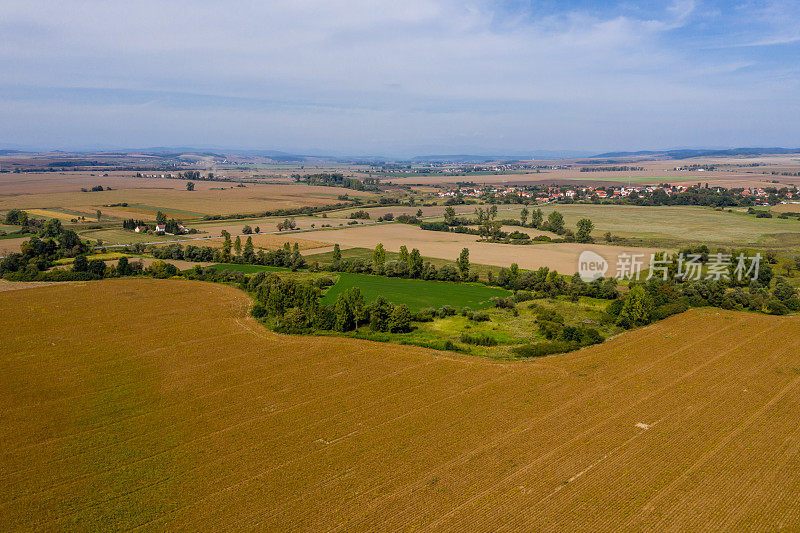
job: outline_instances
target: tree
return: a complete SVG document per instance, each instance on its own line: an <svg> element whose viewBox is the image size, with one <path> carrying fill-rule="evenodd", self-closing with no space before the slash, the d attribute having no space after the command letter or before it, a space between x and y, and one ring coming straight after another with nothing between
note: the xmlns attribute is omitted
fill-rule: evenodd
<svg viewBox="0 0 800 533"><path fill-rule="evenodd" d="M400 261L407 264L408 263L409 255L407 248L404 244L400 247L399 256L399 261Z"/></svg>
<svg viewBox="0 0 800 533"><path fill-rule="evenodd" d="M540 228L542 224L543 220L543 213L541 208L537 208L531 215L531 226L534 228Z"/></svg>
<svg viewBox="0 0 800 533"><path fill-rule="evenodd" d="M334 329L337 331L344 332L353 329L354 325L354 319L349 307L344 292L338 296L334 306L334 313L335 317L334 324Z"/></svg>
<svg viewBox="0 0 800 533"><path fill-rule="evenodd" d="M497 205L496 204L492 204L489 209L489 216L492 220L496 219L498 211Z"/></svg>
<svg viewBox="0 0 800 533"><path fill-rule="evenodd" d="M105 262L99 259L94 259L88 263L87 267L87 271L91 273L101 277L104 275L106 268Z"/></svg>
<svg viewBox="0 0 800 533"><path fill-rule="evenodd" d="M252 228L248 225L245 225L242 230L242 234L252 234L253 232Z"/></svg>
<svg viewBox="0 0 800 533"><path fill-rule="evenodd" d="M529 215L529 211L527 207L528 206L524 206L521 211L520 216L521 223L523 227L526 225L527 219Z"/></svg>
<svg viewBox="0 0 800 533"><path fill-rule="evenodd" d="M225 229L221 233L224 239L222 249L222 257L224 263L230 260L232 244L231 239L231 235Z"/></svg>
<svg viewBox="0 0 800 533"><path fill-rule="evenodd" d="M11 209L6 215L5 220L5 224L12 225L18 225L23 226L27 225L28 219L28 215L26 212L19 209Z"/></svg>
<svg viewBox="0 0 800 533"><path fill-rule="evenodd" d="M248 236L244 247L243 258L248 262L252 262L255 257L254 248L252 237Z"/></svg>
<svg viewBox="0 0 800 533"><path fill-rule="evenodd" d="M463 248L457 261L457 265L462 279L468 279L470 269L469 252L468 248Z"/></svg>
<svg viewBox="0 0 800 533"><path fill-rule="evenodd" d="M164 212L158 211L156 215L156 221L157 225L165 225L167 221L167 216Z"/></svg>
<svg viewBox="0 0 800 533"><path fill-rule="evenodd" d="M449 205L445 210L444 215L444 222L450 226L456 225L455 217L456 217L455 209Z"/></svg>
<svg viewBox="0 0 800 533"><path fill-rule="evenodd" d="M241 241L240 236L237 236L234 242L233 247L233 248L237 255L241 255L242 249L242 245Z"/></svg>
<svg viewBox="0 0 800 533"><path fill-rule="evenodd" d="M88 271L88 263L87 259L85 255L79 255L74 258L73 264L73 271L78 272L84 272Z"/></svg>
<svg viewBox="0 0 800 533"><path fill-rule="evenodd" d="M357 287L353 287L339 295L334 306L334 312L335 316L334 327L337 331L349 331L358 327L358 323L364 313L364 303L362 291Z"/></svg>
<svg viewBox="0 0 800 533"><path fill-rule="evenodd" d="M193 191L195 190L195 186L194 182L190 181L186 183L186 190L189 191Z"/></svg>
<svg viewBox="0 0 800 533"><path fill-rule="evenodd" d="M393 333L406 333L411 331L411 321L412 317L409 308L404 304L395 306L389 318L388 325L389 331Z"/></svg>
<svg viewBox="0 0 800 533"><path fill-rule="evenodd" d="M102 214L101 210L97 209L99 210L96 210L96 217L98 222L100 222Z"/></svg>
<svg viewBox="0 0 800 533"><path fill-rule="evenodd" d="M423 213L420 207L417 211L416 216L417 218L421 218L423 215Z"/></svg>
<svg viewBox="0 0 800 533"><path fill-rule="evenodd" d="M412 278L418 278L422 277L423 265L423 261L420 252L417 248L413 248L409 256L409 260L408 264L409 268L409 276Z"/></svg>
<svg viewBox="0 0 800 533"><path fill-rule="evenodd" d="M299 245L296 241L293 245L292 250L291 261L291 265L292 271L305 265L304 261L300 253L299 249Z"/></svg>
<svg viewBox="0 0 800 533"><path fill-rule="evenodd" d="M386 255L385 250L382 243L378 243L374 249L373 258L373 264L376 266L380 266L384 264L386 259Z"/></svg>
<svg viewBox="0 0 800 533"><path fill-rule="evenodd" d="M60 220L56 219L50 219L45 222L42 231L43 237L56 238L63 233L63 228Z"/></svg>
<svg viewBox="0 0 800 533"><path fill-rule="evenodd" d="M389 330L389 320L395 307L382 296L378 296L378 298L368 307L368 311L371 330L376 331L385 332Z"/></svg>
<svg viewBox="0 0 800 533"><path fill-rule="evenodd" d="M337 262L341 261L342 257L340 246L337 242L335 245L334 243L334 248L332 254L332 258L333 262Z"/></svg>
<svg viewBox="0 0 800 533"><path fill-rule="evenodd" d="M365 305L362 292L359 287L352 287L345 293L348 299L348 303L351 309L354 319L356 330L359 326L359 322L363 317L365 309Z"/></svg>
<svg viewBox="0 0 800 533"><path fill-rule="evenodd" d="M562 234L564 231L564 222L563 215L557 211L553 211L548 215L547 222L547 226L548 230L554 233L558 234Z"/></svg>
<svg viewBox="0 0 800 533"><path fill-rule="evenodd" d="M594 227L592 221L587 218L583 218L578 221L577 226L578 230L576 234L576 241L583 243L592 242L591 233Z"/></svg>
<svg viewBox="0 0 800 533"><path fill-rule="evenodd" d="M618 325L628 328L648 324L651 319L651 315L654 305L653 299L641 285L638 285L628 292L619 315Z"/></svg>
<svg viewBox="0 0 800 533"><path fill-rule="evenodd" d="M258 226L257 225L254 229L254 233L257 234L261 233L260 232L260 227Z"/></svg>
<svg viewBox="0 0 800 533"><path fill-rule="evenodd" d="M124 276L128 274L130 269L129 265L129 261L127 257L124 256L119 259L117 266L117 274L120 276Z"/></svg>

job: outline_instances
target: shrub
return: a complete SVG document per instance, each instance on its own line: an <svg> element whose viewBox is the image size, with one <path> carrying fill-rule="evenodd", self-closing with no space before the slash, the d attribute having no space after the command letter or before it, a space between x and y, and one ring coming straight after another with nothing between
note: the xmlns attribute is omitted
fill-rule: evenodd
<svg viewBox="0 0 800 533"><path fill-rule="evenodd" d="M495 346L498 344L497 340L493 337L487 334L481 334L471 335L467 333L462 333L460 337L461 342L468 344L483 346Z"/></svg>
<svg viewBox="0 0 800 533"><path fill-rule="evenodd" d="M437 310L436 313L439 318L444 318L448 316L453 316L456 312L455 308L449 305L445 305Z"/></svg>
<svg viewBox="0 0 800 533"><path fill-rule="evenodd" d="M766 309L769 314L776 315L783 315L788 314L789 310L785 304L776 298L770 298L766 305Z"/></svg>
<svg viewBox="0 0 800 533"><path fill-rule="evenodd" d="M551 342L547 342L525 345L513 348L512 353L519 357L539 357L552 354L570 352L578 347L573 343L561 341L553 341Z"/></svg>
<svg viewBox="0 0 800 533"><path fill-rule="evenodd" d="M655 308L652 314L652 319L658 321L679 313L685 312L689 307L684 301L674 301L662 305Z"/></svg>
<svg viewBox="0 0 800 533"><path fill-rule="evenodd" d="M476 322L483 322L490 321L490 316L485 312L474 312L470 318L470 319Z"/></svg>
<svg viewBox="0 0 800 533"><path fill-rule="evenodd" d="M251 316L258 319L266 316L267 312L264 306L260 303L256 302L253 306L250 312Z"/></svg>

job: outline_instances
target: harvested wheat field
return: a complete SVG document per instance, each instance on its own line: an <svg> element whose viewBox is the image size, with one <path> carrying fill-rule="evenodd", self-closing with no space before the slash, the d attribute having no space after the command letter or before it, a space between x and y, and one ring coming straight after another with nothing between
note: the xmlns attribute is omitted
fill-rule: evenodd
<svg viewBox="0 0 800 533"><path fill-rule="evenodd" d="M639 255L637 261L642 263L642 268L648 268L651 254L660 250L655 248L573 243L550 243L519 245L479 242L477 236L466 234L423 230L416 226L403 224L354 226L341 229L315 231L314 235L318 240L338 243L343 247L355 247L372 248L381 242L388 251L396 252L404 245L418 248L423 256L456 260L464 246L470 250L470 259L473 263L506 267L514 263L525 269L535 269L545 266L564 274L572 274L578 271L578 259L583 250L591 250L602 256L608 263L607 276L613 276L616 272L618 256L623 253ZM513 228L534 236L543 232L526 228Z"/></svg>
<svg viewBox="0 0 800 533"><path fill-rule="evenodd" d="M583 351L527 362L503 363L349 339L277 336L246 317L249 298L231 287L187 281L117 280L33 288L0 293L5 325L0 354L0 430L4 444L0 457L0 526L4 530L124 529L375 530L649 530L680 529L774 530L800 528L800 355L799 319L698 309Z"/></svg>
<svg viewBox="0 0 800 533"><path fill-rule="evenodd" d="M186 220L210 214L261 213L270 210L336 204L341 190L335 188L297 184L247 184L241 188L230 182L197 181L193 192L184 189L188 180L110 176L39 174L10 174L0 177L0 211L16 208L64 212L56 218L69 219L80 213L93 218L97 208L107 217L154 219L156 212L160 210L172 216ZM100 185L113 189L95 192L82 192L81 188L89 188ZM351 196L370 197L375 195L367 192L351 191ZM115 205L127 202L127 206Z"/></svg>

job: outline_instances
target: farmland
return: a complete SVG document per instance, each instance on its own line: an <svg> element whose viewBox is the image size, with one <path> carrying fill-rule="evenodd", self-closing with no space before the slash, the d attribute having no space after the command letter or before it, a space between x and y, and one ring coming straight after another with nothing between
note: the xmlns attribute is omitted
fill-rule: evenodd
<svg viewBox="0 0 800 533"><path fill-rule="evenodd" d="M428 281L346 273L339 273L337 283L325 293L321 303L331 305L335 303L337 297L351 287L359 287L367 303L373 302L379 295L396 304L406 304L411 310L418 310L427 307L437 308L448 305L458 308L469 307L473 309L480 309L490 306L492 297L507 297L511 292L503 289L487 287L483 285L460 284L434 281Z"/></svg>
<svg viewBox="0 0 800 533"><path fill-rule="evenodd" d="M418 248L423 256L455 260L465 246L470 250L470 260L475 263L507 267L512 263L517 262L520 268L533 269L545 266L565 274L576 273L580 253L585 250L593 250L605 258L609 263L612 275L616 267L618 255L622 252L648 254L659 250L654 248L572 243L563 243L524 245L517 245L477 242L478 237L473 235L422 230L418 227L404 224L391 224L389 225L355 226L339 230L324 230L312 233L316 240L338 243L344 247L372 248L378 243L382 243L387 250L396 252L404 245Z"/></svg>
<svg viewBox="0 0 800 533"><path fill-rule="evenodd" d="M782 247L794 244L790 235L800 233L800 223L795 219L758 219L741 211L719 211L706 207L680 206L647 206L569 204L544 206L542 210L545 215L555 210L563 214L567 227L574 228L580 218L590 218L594 224L593 237L601 240L605 232L610 232L614 235L638 240L648 245L673 247L681 244L696 243L725 246L749 246L764 245ZM500 218L519 218L518 209L501 214Z"/></svg>
<svg viewBox="0 0 800 533"><path fill-rule="evenodd" d="M93 217L99 208L106 216L119 219L132 218L155 219L156 212L160 210L172 217L184 219L199 218L204 215L261 213L270 210L336 204L340 189L305 185L246 183L240 187L230 182L197 182L194 191L187 191L184 186L188 180L113 176L94 176L87 173L73 173L66 176L53 174L0 174L0 211L16 208L54 211L67 220L78 215ZM82 188L89 188L100 185L113 189L93 192L81 192ZM369 193L350 191L351 196L371 197Z"/></svg>
<svg viewBox="0 0 800 533"><path fill-rule="evenodd" d="M666 529L792 530L800 526L800 436L795 419L800 402L799 320L701 308L578 352L529 362L504 363L348 339L272 335L245 316L249 301L241 292L219 285L179 281L123 280L55 285L0 293L5 322L15 334L2 337L0 392L5 406L0 423L5 444L0 461L0 522L4 530L128 528L355 529L495 530Z"/></svg>

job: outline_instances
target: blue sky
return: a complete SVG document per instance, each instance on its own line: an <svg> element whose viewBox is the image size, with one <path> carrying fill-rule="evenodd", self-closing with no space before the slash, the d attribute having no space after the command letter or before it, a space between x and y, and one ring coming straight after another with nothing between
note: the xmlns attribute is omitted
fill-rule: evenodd
<svg viewBox="0 0 800 533"><path fill-rule="evenodd" d="M4 0L0 36L0 147L80 149L185 146L281 150L306 153L408 155L438 153L522 154L539 150L608 151L683 147L800 146L800 7L797 2L731 2L692 0L661 2L366 0L212 2L208 1L50 2Z"/></svg>

